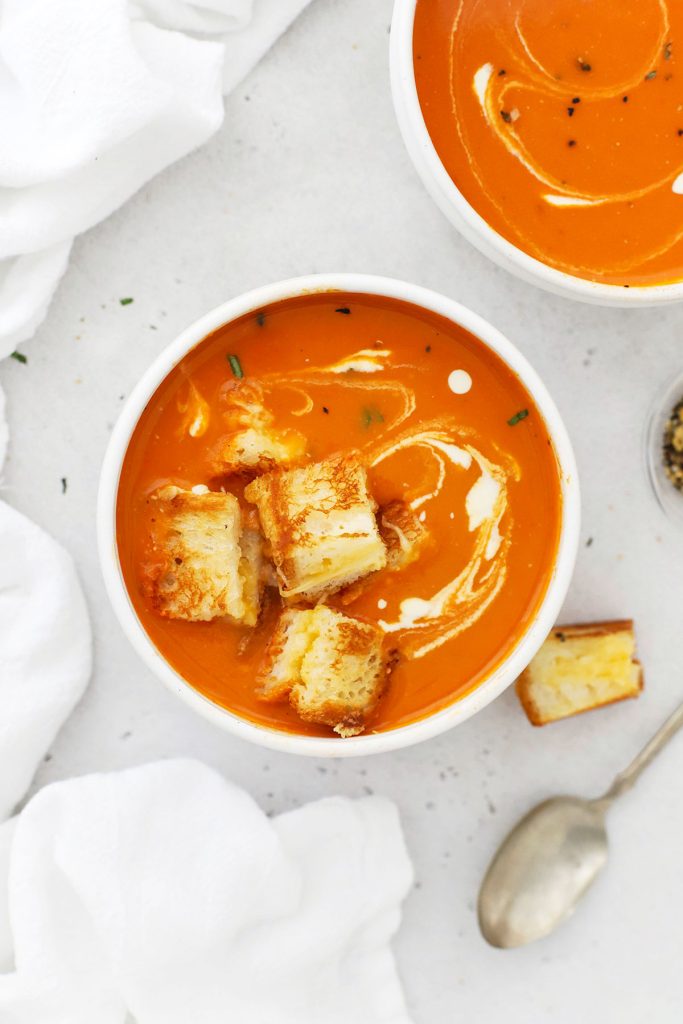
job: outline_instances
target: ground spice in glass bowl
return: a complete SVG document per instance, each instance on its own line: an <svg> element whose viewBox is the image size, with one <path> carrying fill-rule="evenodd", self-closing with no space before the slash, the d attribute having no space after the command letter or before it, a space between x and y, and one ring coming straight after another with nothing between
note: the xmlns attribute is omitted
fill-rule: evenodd
<svg viewBox="0 0 683 1024"><path fill-rule="evenodd" d="M646 443L646 454L649 477L656 497L666 513L683 528L683 374L680 374L658 397L648 423Z"/></svg>
<svg viewBox="0 0 683 1024"><path fill-rule="evenodd" d="M663 457L665 474L677 490L683 491L683 396L673 408L666 424L663 443Z"/></svg>

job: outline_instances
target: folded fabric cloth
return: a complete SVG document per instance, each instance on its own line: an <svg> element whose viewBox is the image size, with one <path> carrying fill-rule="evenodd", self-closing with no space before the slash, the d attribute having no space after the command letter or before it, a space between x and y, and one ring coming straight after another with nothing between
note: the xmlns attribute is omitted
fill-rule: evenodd
<svg viewBox="0 0 683 1024"><path fill-rule="evenodd" d="M181 760L157 763L118 773L91 776L51 785L32 799L16 821L0 830L0 888L8 887L8 907L0 896L0 964L10 971L0 976L0 1020L20 1024L180 1024L350 1024L410 1024L389 943L399 924L401 902L411 886L412 873L394 806L380 799L326 799L269 821L247 795L198 762Z"/></svg>
<svg viewBox="0 0 683 1024"><path fill-rule="evenodd" d="M62 547L28 519L4 503L0 504L0 822L9 815L26 790L41 759L53 741L57 732L83 693L91 673L91 634L86 606L71 558Z"/></svg>
<svg viewBox="0 0 683 1024"><path fill-rule="evenodd" d="M0 359L11 353L41 322L65 268L74 236L105 218L159 171L208 140L223 120L222 92L235 86L309 0L253 0L226 0L59 0L0 0Z"/></svg>

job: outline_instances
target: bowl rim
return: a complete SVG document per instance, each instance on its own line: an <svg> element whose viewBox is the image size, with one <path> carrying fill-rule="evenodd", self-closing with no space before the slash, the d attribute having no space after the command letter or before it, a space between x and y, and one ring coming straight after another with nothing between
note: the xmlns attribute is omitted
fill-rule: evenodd
<svg viewBox="0 0 683 1024"><path fill-rule="evenodd" d="M413 163L427 190L445 215L467 240L497 264L526 281L558 295L598 305L640 308L683 301L683 281L665 284L627 287L588 280L554 268L529 255L498 233L470 204L457 187L445 168L431 139L422 113L416 85L413 56L413 26L418 0L394 0L390 39L390 69L392 94L396 116L404 142Z"/></svg>
<svg viewBox="0 0 683 1024"><path fill-rule="evenodd" d="M303 276L259 287L228 300L189 325L157 356L133 388L114 427L102 463L97 504L97 544L106 591L120 625L137 653L160 681L200 715L234 735L270 749L319 757L363 756L398 749L434 737L471 717L503 692L527 665L553 627L570 582L577 553L580 522L580 492L574 453L560 414L541 379L519 350L494 327L477 314L444 295L410 283L384 277L351 273L329 273ZM562 518L556 558L543 601L516 644L495 669L475 689L448 706L395 729L348 738L314 737L289 733L255 723L213 703L181 677L163 657L145 631L131 603L120 568L116 538L116 502L121 467L133 430L153 393L170 371L191 349L218 328L243 315L279 300L309 294L334 291L382 296L403 300L442 315L476 336L511 368L532 396L546 424L556 453L562 485Z"/></svg>

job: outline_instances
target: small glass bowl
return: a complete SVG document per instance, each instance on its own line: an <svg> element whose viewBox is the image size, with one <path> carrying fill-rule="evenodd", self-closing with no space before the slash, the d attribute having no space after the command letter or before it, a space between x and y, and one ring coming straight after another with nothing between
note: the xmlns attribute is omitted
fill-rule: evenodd
<svg viewBox="0 0 683 1024"><path fill-rule="evenodd" d="M683 491L677 489L666 475L663 458L663 448L666 425L673 408L683 399L683 373L680 373L657 397L647 422L645 445L647 472L655 495L661 507L671 520L683 529Z"/></svg>

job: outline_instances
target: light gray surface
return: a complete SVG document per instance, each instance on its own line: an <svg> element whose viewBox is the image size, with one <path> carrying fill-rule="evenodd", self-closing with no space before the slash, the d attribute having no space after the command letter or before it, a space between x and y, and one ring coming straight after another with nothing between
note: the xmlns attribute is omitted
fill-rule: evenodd
<svg viewBox="0 0 683 1024"><path fill-rule="evenodd" d="M456 235L425 193L406 157L393 117L388 80L389 0L317 0L227 103L225 127L210 144L160 176L112 218L76 242L70 268L44 326L28 346L29 365L7 362L0 371L8 397L12 442L3 496L57 536L74 553L87 591L96 635L96 671L90 688L34 784L184 753L202 758L248 789L269 812L283 810L324 794L386 793L399 805L420 882L408 903L397 947L409 1000L417 1024L481 1020L489 1024L576 1024L577 1020L668 1023L679 1019L683 892L683 738L675 742L610 816L611 864L573 920L545 943L515 951L493 951L479 938L474 911L477 886L497 842L523 811L546 795L566 791L589 795L598 793L683 695L683 535L669 526L651 497L642 464L642 430L657 386L682 367L681 308L630 312L584 307L545 295L496 269ZM554 394L575 443L584 492L583 543L565 619L634 616L647 680L643 699L541 730L531 729L511 692L451 734L411 750L364 761L317 763L269 753L234 740L193 716L145 671L123 637L105 599L96 558L94 515L99 463L121 401L146 365L183 326L230 296L267 281L322 270L358 270L401 277L445 292L487 317L525 351ZM641 888L644 865L655 882Z"/></svg>

